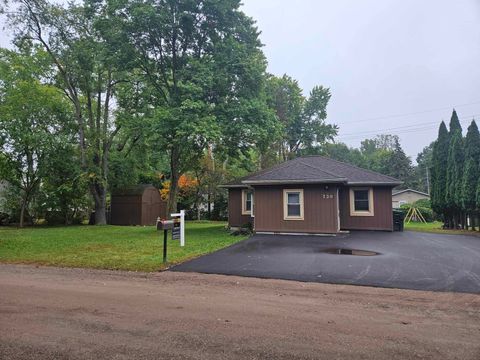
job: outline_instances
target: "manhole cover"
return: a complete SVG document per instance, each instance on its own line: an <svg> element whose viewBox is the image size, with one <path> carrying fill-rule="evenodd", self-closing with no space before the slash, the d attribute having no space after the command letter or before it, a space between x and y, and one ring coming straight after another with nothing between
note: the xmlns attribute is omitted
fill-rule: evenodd
<svg viewBox="0 0 480 360"><path fill-rule="evenodd" d="M372 251L354 249L336 248L329 248L327 249L321 250L320 252L331 254L340 255L346 255L365 256L370 256L379 255L380 253Z"/></svg>

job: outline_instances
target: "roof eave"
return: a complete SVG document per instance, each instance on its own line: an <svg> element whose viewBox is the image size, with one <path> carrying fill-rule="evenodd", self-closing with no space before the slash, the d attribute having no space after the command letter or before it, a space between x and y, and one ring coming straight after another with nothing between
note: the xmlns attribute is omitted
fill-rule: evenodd
<svg viewBox="0 0 480 360"><path fill-rule="evenodd" d="M340 183L346 183L347 179L345 178L338 178L334 179L314 180L286 180L247 180L243 181L243 184L248 185L271 185L294 184L317 184Z"/></svg>
<svg viewBox="0 0 480 360"><path fill-rule="evenodd" d="M377 185L390 186L394 187L403 184L403 182L401 181L395 181L397 182L392 181L388 182L382 181L363 181L359 182L347 182L347 185L363 186L372 185Z"/></svg>
<svg viewBox="0 0 480 360"><path fill-rule="evenodd" d="M248 188L248 185L240 184L230 184L232 185L226 184L222 184L224 185L218 185L218 188Z"/></svg>

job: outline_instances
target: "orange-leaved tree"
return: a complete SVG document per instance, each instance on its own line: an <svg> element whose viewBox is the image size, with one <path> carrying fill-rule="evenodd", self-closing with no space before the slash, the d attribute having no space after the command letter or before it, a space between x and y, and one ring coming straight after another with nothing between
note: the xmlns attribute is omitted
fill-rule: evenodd
<svg viewBox="0 0 480 360"><path fill-rule="evenodd" d="M194 177L184 174L179 177L178 183L178 190L179 202L183 205L189 205L195 201L196 192L198 185L198 180ZM163 200L168 200L171 184L170 180L163 183L163 187L160 191L161 196Z"/></svg>

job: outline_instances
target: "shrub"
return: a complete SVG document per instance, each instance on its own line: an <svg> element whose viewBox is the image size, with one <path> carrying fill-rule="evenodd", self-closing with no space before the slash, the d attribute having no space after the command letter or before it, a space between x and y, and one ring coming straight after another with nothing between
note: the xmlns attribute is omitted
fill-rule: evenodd
<svg viewBox="0 0 480 360"><path fill-rule="evenodd" d="M427 208L431 209L431 203L430 199L419 199L421 200L417 200L413 205L415 205L417 207L423 208Z"/></svg>

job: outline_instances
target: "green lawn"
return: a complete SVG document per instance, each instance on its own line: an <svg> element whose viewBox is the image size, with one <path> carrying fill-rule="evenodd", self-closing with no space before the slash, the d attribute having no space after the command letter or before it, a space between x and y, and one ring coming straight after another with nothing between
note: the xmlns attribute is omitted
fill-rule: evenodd
<svg viewBox="0 0 480 360"><path fill-rule="evenodd" d="M422 232L429 232L434 233L449 234L472 235L480 236L480 233L477 231L456 230L452 230L442 229L443 222L435 222L427 223L415 222L405 223L405 230L417 231Z"/></svg>
<svg viewBox="0 0 480 360"><path fill-rule="evenodd" d="M21 229L9 228L0 228L0 262L48 265L56 266L130 270L141 271L154 271L162 268L163 232L157 231L155 227L125 226L72 226L68 227L38 227ZM231 236L225 229L225 222L186 222L186 244L183 248L179 246L179 241L168 239L168 255L169 265L212 252L244 239L240 236Z"/></svg>

